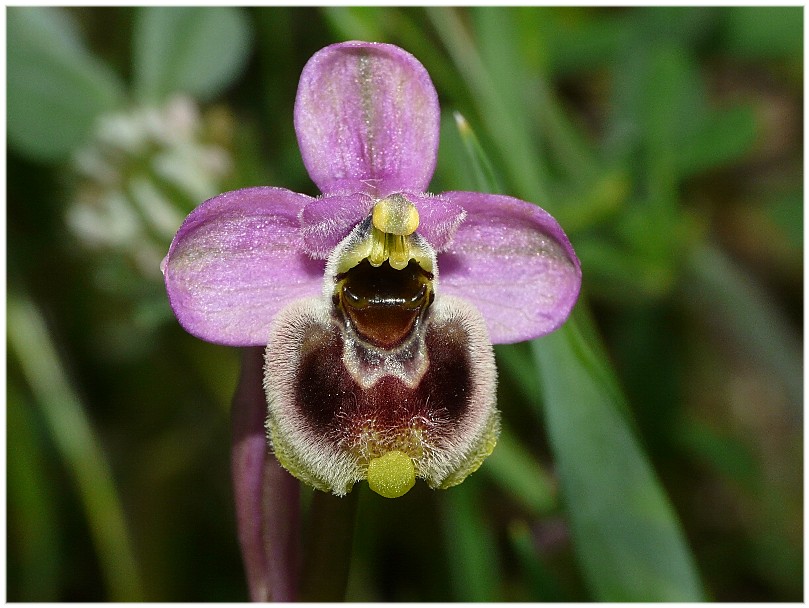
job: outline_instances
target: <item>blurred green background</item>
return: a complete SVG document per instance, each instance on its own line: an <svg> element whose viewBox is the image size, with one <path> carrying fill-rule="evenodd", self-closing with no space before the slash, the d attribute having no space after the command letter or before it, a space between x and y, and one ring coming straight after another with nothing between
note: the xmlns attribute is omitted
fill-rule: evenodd
<svg viewBox="0 0 809 608"><path fill-rule="evenodd" d="M239 352L198 341L178 327L166 300L158 265L183 217L201 201L226 189L269 184L317 195L302 165L291 122L299 71L314 52L330 43L357 38L394 43L413 53L431 73L443 108L442 140L432 192L453 189L501 191L539 204L558 217L583 262L583 295L569 328L531 344L497 347L504 434L492 457L460 487L434 493L421 483L402 499L384 500L361 483L356 533L351 562L346 599L364 601L711 599L721 601L801 601L803 596L803 140L803 8L563 8L11 8L6 9L8 132L7 598L11 601L238 601L248 599L236 539L229 476L229 406L237 378Z"/></svg>

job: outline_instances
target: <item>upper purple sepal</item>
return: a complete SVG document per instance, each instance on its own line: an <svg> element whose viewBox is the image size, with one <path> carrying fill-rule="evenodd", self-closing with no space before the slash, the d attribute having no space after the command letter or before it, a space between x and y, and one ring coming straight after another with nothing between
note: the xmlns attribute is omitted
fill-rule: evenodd
<svg viewBox="0 0 809 608"><path fill-rule="evenodd" d="M298 89L294 114L295 127L304 163L313 181L326 194L364 192L379 196L402 190L425 191L435 169L440 119L437 94L426 70L412 55L393 45L352 41L328 46L314 55L304 67Z"/></svg>
<svg viewBox="0 0 809 608"><path fill-rule="evenodd" d="M540 207L512 197L472 192L445 192L440 196L466 209L466 218L457 231L450 247L438 256L440 290L471 302L484 316L493 343L513 343L542 336L560 327L568 317L578 297L581 284L581 270L579 261L566 235L556 220Z"/></svg>
<svg viewBox="0 0 809 608"><path fill-rule="evenodd" d="M309 256L303 250L298 217L303 207L313 199L281 188L255 187L224 193L203 203L188 216L175 236L162 267L170 303L181 325L190 333L209 342L235 346L266 346L271 321L277 312L289 302L321 293L324 263Z"/></svg>

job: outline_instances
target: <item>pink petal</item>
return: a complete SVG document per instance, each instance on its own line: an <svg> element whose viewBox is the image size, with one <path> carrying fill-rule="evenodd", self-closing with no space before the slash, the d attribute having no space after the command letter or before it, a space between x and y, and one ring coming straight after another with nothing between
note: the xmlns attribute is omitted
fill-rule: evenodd
<svg viewBox="0 0 809 608"><path fill-rule="evenodd" d="M555 330L567 319L578 297L581 283L581 268L571 244L556 220L538 206L511 197L470 192L448 192L441 195L465 208L467 215L448 250L438 256L439 290L464 299L473 304L484 316L493 343L510 343L535 338Z"/></svg>
<svg viewBox="0 0 809 608"><path fill-rule="evenodd" d="M320 293L323 279L324 263L310 258L304 253L298 218L299 213L310 197L279 188L257 187L224 193L203 203L188 216L175 237L163 265L166 285L171 305L182 326L190 333L209 342L238 346L266 345L272 319L283 306L295 300Z"/></svg>
<svg viewBox="0 0 809 608"><path fill-rule="evenodd" d="M426 190L435 168L439 131L439 109L436 91L425 69L412 55L393 45L355 41L328 46L314 55L305 66L300 80L295 107L295 126L304 163L312 179L324 193L366 192L384 195L397 190Z"/></svg>

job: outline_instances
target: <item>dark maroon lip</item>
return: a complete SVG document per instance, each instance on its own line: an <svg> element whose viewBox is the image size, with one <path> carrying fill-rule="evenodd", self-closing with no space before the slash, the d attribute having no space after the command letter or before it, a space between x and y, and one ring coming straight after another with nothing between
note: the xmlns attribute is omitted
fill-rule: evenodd
<svg viewBox="0 0 809 608"><path fill-rule="evenodd" d="M344 337L336 324L329 328L318 325L310 327L302 342L307 346L301 356L294 384L295 404L313 433L338 438L349 447L371 421L374 428L379 430L380 437L389 436L394 443L414 430L451 435L468 409L474 370L468 351L468 335L460 324L451 321L439 326L429 325L424 336L429 365L416 387L409 387L399 378L387 375L368 388L361 387L344 365L337 364L343 357ZM389 445L387 449L402 449L400 445Z"/></svg>

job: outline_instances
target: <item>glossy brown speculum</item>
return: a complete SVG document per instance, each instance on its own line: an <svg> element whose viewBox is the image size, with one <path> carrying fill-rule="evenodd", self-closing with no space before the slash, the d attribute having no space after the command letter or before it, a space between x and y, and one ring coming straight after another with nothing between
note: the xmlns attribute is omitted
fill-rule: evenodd
<svg viewBox="0 0 809 608"><path fill-rule="evenodd" d="M411 333L422 315L433 301L434 295L432 288L433 275L425 270L413 259L403 270L393 269L387 260L376 268L365 259L349 270L336 277L338 285L335 302L346 317L360 338L377 347L388 349L395 348L404 342Z"/></svg>

